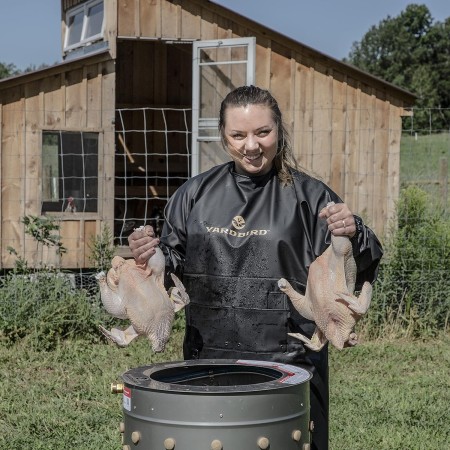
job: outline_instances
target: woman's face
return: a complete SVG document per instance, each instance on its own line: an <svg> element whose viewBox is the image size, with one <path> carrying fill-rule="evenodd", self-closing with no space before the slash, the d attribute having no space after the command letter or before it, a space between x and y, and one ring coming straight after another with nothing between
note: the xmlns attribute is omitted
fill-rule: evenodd
<svg viewBox="0 0 450 450"><path fill-rule="evenodd" d="M236 172L245 175L262 175L268 173L273 166L275 157L277 152L277 128L272 116L271 109L263 105L248 105L244 107L228 107L225 112L224 129L225 138L228 144L228 150L235 163Z"/></svg>

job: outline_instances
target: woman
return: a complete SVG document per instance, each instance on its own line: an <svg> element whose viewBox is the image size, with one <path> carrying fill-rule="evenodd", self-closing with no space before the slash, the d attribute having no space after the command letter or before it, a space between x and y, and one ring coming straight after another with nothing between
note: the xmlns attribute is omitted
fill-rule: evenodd
<svg viewBox="0 0 450 450"><path fill-rule="evenodd" d="M371 282L375 280L382 249L376 237L334 192L323 183L298 170L292 152L277 102L268 91L252 86L243 86L229 93L222 103L219 118L219 127L224 148L231 157L231 161L192 178L179 188L166 206L164 227L159 240L150 228L130 234L129 245L137 262L144 262L154 254L156 245L160 245L167 257L167 268L181 276L192 301L186 311L185 358L268 360L300 365L313 373L311 384L311 418L314 422L313 448L323 450L328 448L328 347L316 353L305 348L300 341L287 335L293 331L312 336L315 325L298 314L288 299L277 287L277 280L286 277L297 291L304 293L310 264L326 249L330 242L330 233L347 236L351 239L358 268L357 287L367 280ZM335 202L334 206L326 207L328 202Z"/></svg>

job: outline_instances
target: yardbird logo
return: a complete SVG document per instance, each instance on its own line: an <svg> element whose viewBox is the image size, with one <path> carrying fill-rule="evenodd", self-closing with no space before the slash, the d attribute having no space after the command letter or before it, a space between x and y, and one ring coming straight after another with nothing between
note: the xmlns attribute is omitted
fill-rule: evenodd
<svg viewBox="0 0 450 450"><path fill-rule="evenodd" d="M222 227L206 226L207 233L212 233L225 234L236 237L241 238L249 236L261 236L266 235L271 231L266 229L254 229L246 231L235 231L238 230L242 230L246 227L246 222L242 216L235 216L232 220L232 225L236 230L230 228Z"/></svg>
<svg viewBox="0 0 450 450"><path fill-rule="evenodd" d="M245 226L245 221L243 217L241 216L235 216L232 221L232 225L237 229L239 230L244 228Z"/></svg>

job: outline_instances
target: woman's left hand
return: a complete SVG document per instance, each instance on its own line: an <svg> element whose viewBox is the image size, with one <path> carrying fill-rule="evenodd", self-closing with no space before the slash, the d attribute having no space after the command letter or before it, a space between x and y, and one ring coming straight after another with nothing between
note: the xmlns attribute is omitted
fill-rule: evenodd
<svg viewBox="0 0 450 450"><path fill-rule="evenodd" d="M356 226L353 214L345 203L336 203L338 204L333 204L322 209L319 214L319 218L325 218L327 222L329 231L336 236L344 236L353 237L356 232Z"/></svg>

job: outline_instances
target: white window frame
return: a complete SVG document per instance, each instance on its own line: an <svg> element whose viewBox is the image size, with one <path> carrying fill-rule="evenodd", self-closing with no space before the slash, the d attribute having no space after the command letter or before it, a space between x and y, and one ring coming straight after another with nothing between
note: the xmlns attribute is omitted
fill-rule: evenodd
<svg viewBox="0 0 450 450"><path fill-rule="evenodd" d="M92 0L85 3L67 11L66 16L66 29L64 43L64 51L69 51L89 44L95 41L103 39L105 22L105 4L104 0ZM99 4L103 4L103 18L102 22L101 31L97 34L86 38L87 25L88 21L88 13L89 9ZM70 35L70 31L69 24L71 17L75 16L83 11L83 22L80 40L75 43L71 45L68 45Z"/></svg>
<svg viewBox="0 0 450 450"><path fill-rule="evenodd" d="M200 51L205 48L234 47L247 46L247 57L246 84L251 85L255 83L256 44L256 37L247 37L245 38L237 38L197 41L193 43L193 60L192 111L191 168L192 177L200 173L199 161L200 157L199 150L199 141L210 142L220 142L220 136L200 137L198 132L202 129L218 129L218 117L199 119L200 103L200 65ZM223 61L219 64L228 64ZM232 65L232 62L227 63Z"/></svg>

